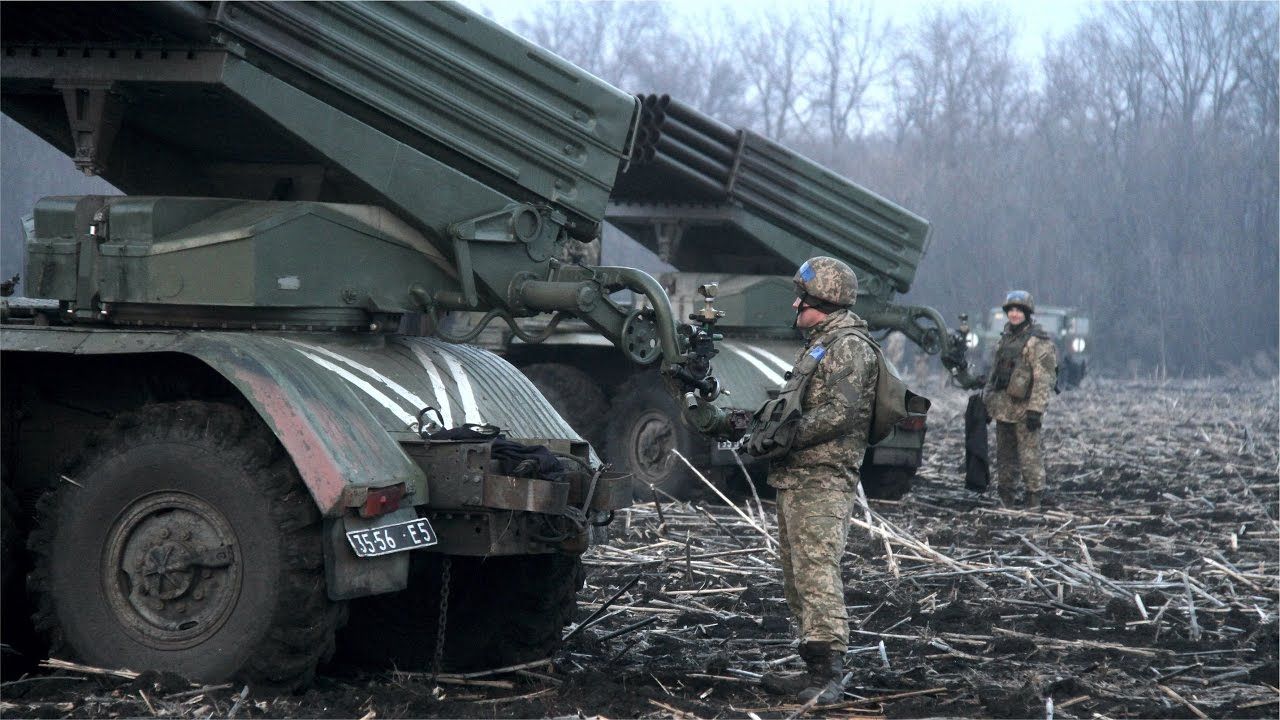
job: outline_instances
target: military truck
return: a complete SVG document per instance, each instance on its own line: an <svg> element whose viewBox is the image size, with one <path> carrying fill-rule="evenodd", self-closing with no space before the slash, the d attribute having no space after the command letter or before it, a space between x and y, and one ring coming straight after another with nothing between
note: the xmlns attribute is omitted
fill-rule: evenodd
<svg viewBox="0 0 1280 720"><path fill-rule="evenodd" d="M1033 318L1053 339L1057 349L1059 366L1058 387L1063 390L1074 389L1082 382L1087 373L1092 342L1090 336L1089 317L1086 313L1075 307L1037 305ZM976 325L967 337L967 343L976 360L975 364L984 376L988 374L993 361L993 354L1007 320L1002 308L993 306L985 316L984 320Z"/></svg>
<svg viewBox="0 0 1280 720"><path fill-rule="evenodd" d="M562 244L596 238L619 165L630 153L639 116L637 100L454 3L5 3L0 9L0 93L4 112L126 195L43 198L34 208L22 281L29 299L0 307L0 458L4 495L5 631L14 631L26 568L36 623L54 654L101 665L170 670L207 682L236 677L283 688L303 684L336 649L405 667L492 667L547 655L571 616L590 530L630 502L629 480L594 463L588 446L516 368L486 350L393 331L412 313L432 324L451 310L479 310L505 321L552 311L579 319L632 355L659 366L675 392L714 396L712 327L679 323L660 284L633 268L568 265L555 260ZM647 298L645 314L610 300L623 289Z"/></svg>
<svg viewBox="0 0 1280 720"><path fill-rule="evenodd" d="M829 255L847 262L859 276L859 297L854 310L879 332L900 331L926 353L939 355L953 378L968 388L979 381L967 372L965 332L951 332L937 310L894 303L895 294L907 292L930 241L928 221L751 130L732 128L667 95L641 95L642 113L636 150L615 184L605 215L607 225L601 243L639 242L670 270L657 275L681 317L696 312L704 300L698 290L710 282L719 284L717 302L727 315L717 328L726 336L716 367L727 392L714 402L725 409L755 410L783 381L800 346L794 324L792 275L800 264L814 255ZM701 468L711 468L714 483L743 477L733 443L712 443L696 433L653 373L617 357L602 338L580 323L562 322L548 330L546 321L530 320L521 333L505 327L475 338L522 369L566 418L605 453L605 459L634 476L638 496L650 497L650 485L678 498L705 488L675 450ZM921 460L926 418L921 412L902 421L893 433L868 451L861 480L870 497L895 498L904 495ZM746 471L759 481L766 469L747 458ZM540 342L527 342L530 335L544 335Z"/></svg>

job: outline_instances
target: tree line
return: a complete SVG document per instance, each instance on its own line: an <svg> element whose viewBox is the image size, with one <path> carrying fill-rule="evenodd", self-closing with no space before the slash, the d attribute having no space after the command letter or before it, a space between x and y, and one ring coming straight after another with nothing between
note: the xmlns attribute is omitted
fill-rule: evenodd
<svg viewBox="0 0 1280 720"><path fill-rule="evenodd" d="M668 93L735 127L749 127L789 146L930 219L933 243L906 301L936 306L948 315L991 307L1012 287L1029 289L1045 304L1080 306L1092 315L1096 362L1114 370L1201 375L1248 366L1275 374L1280 316L1278 108L1280 23L1275 2L1103 3L1031 60L1018 52L1016 20L995 6L939 6L911 24L896 25L876 15L873 5L832 0L755 16L724 9L694 21L665 2L556 2L535 6L511 24L526 37L628 91Z"/></svg>

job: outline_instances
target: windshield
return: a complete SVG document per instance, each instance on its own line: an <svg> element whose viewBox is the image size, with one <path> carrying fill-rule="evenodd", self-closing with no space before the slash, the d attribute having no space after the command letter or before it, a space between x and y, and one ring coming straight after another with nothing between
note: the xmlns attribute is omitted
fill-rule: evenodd
<svg viewBox="0 0 1280 720"><path fill-rule="evenodd" d="M1046 332L1052 336L1057 336L1062 330L1064 317L1062 315L1052 314L1045 314L1047 315L1037 316L1037 322Z"/></svg>

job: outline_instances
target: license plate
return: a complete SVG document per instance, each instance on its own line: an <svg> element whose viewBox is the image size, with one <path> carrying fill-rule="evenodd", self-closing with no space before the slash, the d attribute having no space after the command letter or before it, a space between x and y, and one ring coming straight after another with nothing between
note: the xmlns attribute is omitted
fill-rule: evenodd
<svg viewBox="0 0 1280 720"><path fill-rule="evenodd" d="M717 449L733 451L738 449L741 445L741 440L733 441L728 441L722 440L717 442Z"/></svg>
<svg viewBox="0 0 1280 720"><path fill-rule="evenodd" d="M431 546L437 543L438 539L428 520L423 517L369 529L347 531L346 536L356 555L360 557L372 557Z"/></svg>

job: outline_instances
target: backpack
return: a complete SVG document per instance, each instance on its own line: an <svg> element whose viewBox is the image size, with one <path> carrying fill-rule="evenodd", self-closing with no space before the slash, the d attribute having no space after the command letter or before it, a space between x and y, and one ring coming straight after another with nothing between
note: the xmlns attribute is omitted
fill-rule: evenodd
<svg viewBox="0 0 1280 720"><path fill-rule="evenodd" d="M749 428L750 438L746 446L750 454L758 458L775 458L790 453L798 423L802 415L801 409L802 399L822 359L811 352L806 354L796 366L778 396L767 401L753 415ZM876 397L867 440L871 446L887 437L896 423L911 414L927 412L932 403L928 399L915 393L908 388L895 367L884 356L880 347L867 333L854 329L846 329L834 334L824 345L828 346L849 335L855 335L864 340L873 348L877 359Z"/></svg>

